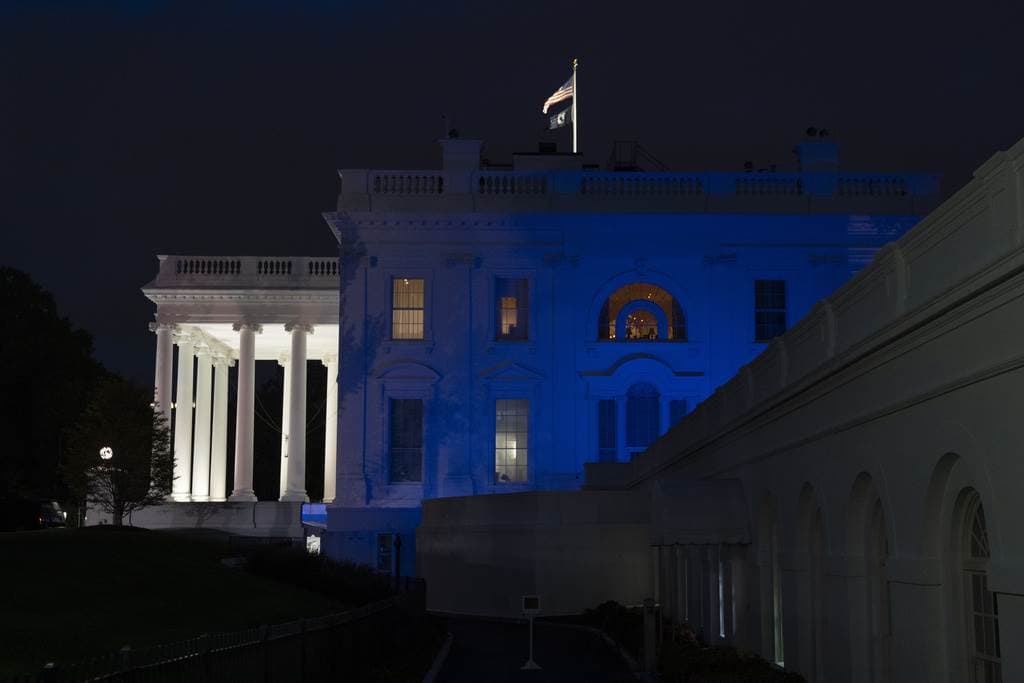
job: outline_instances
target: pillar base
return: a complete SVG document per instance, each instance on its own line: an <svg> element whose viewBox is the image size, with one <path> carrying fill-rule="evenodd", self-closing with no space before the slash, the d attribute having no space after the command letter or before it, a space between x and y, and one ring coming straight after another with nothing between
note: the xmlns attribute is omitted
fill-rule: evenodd
<svg viewBox="0 0 1024 683"><path fill-rule="evenodd" d="M232 502L256 502L257 498L252 489L248 489L244 490L236 490L229 496L228 500Z"/></svg>
<svg viewBox="0 0 1024 683"><path fill-rule="evenodd" d="M191 499L192 502L208 502L212 499L207 495L198 495L196 496L192 496Z"/></svg>
<svg viewBox="0 0 1024 683"><path fill-rule="evenodd" d="M279 499L280 502L309 502L309 498L305 491L286 491Z"/></svg>
<svg viewBox="0 0 1024 683"><path fill-rule="evenodd" d="M225 502L228 500L224 497L210 497L208 502Z"/></svg>
<svg viewBox="0 0 1024 683"><path fill-rule="evenodd" d="M192 499L190 493L172 493L172 500L175 502L191 502Z"/></svg>

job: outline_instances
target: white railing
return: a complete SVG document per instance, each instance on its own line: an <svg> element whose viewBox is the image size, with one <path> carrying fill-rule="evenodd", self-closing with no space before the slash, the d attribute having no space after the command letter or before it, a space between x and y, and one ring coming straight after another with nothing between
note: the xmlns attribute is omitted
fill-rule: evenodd
<svg viewBox="0 0 1024 683"><path fill-rule="evenodd" d="M286 257L165 255L158 257L160 261L159 271L154 284L158 286L180 286L189 284L199 286L215 286L219 284L278 287L292 285L335 288L338 284L339 266L337 257Z"/></svg>
<svg viewBox="0 0 1024 683"><path fill-rule="evenodd" d="M358 207L358 196L368 196L374 200L392 197L437 198L452 196L474 196L479 199L557 196L574 197L581 201L659 197L670 198L708 197L717 200L730 197L792 198L827 199L938 197L940 180L936 174L916 173L886 174L858 174L827 172L790 173L732 173L718 172L696 173L657 173L578 171L476 171L470 172L341 170L342 200L348 198Z"/></svg>

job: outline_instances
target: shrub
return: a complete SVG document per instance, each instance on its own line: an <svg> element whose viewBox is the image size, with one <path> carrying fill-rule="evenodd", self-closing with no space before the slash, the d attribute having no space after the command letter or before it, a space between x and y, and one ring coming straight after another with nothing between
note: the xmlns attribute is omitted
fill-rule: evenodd
<svg viewBox="0 0 1024 683"><path fill-rule="evenodd" d="M658 666L664 682L672 683L804 683L804 678L797 674L780 670L758 656L751 653L741 652L731 647L701 647L695 644L666 641L662 643Z"/></svg>
<svg viewBox="0 0 1024 683"><path fill-rule="evenodd" d="M309 554L304 549L291 546L263 546L247 553L247 569L255 574L274 580L294 585L323 594L346 606L355 607L386 598L393 593L390 577L379 574L368 566L347 562L336 562L322 555Z"/></svg>

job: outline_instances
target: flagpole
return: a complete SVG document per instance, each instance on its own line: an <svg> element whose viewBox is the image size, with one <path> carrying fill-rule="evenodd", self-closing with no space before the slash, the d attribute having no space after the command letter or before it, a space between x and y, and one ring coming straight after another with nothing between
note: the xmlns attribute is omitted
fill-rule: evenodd
<svg viewBox="0 0 1024 683"><path fill-rule="evenodd" d="M573 89L572 112L572 131L573 135L572 138L573 142L572 146L572 150L574 154L578 152L578 91L577 72L578 60L574 59L572 64L573 68Z"/></svg>

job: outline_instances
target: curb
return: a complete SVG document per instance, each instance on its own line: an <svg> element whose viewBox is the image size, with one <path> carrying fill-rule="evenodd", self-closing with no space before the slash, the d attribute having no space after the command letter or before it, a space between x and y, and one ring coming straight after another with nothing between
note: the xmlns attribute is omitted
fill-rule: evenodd
<svg viewBox="0 0 1024 683"><path fill-rule="evenodd" d="M453 640L453 635L449 632L446 636L445 640L434 659L431 667L422 679L422 683L433 683L440 672L445 662L450 650Z"/></svg>

